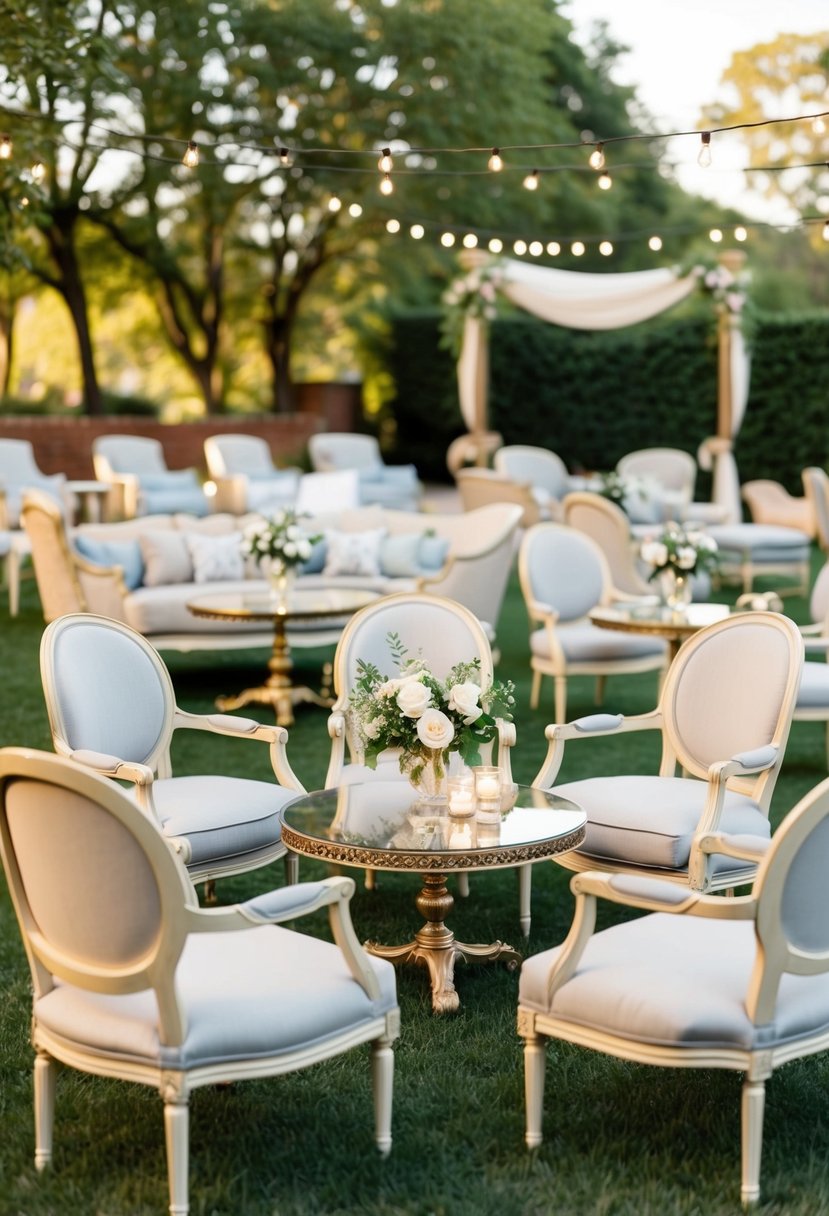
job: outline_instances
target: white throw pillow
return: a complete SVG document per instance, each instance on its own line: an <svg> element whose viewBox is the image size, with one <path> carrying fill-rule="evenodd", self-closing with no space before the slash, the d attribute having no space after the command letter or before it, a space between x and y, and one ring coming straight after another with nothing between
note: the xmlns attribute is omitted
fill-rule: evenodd
<svg viewBox="0 0 829 1216"><path fill-rule="evenodd" d="M224 535L208 535L187 531L186 538L194 572L194 582L199 583L240 580L245 577L244 557L241 550L242 538L241 532L234 532Z"/></svg>
<svg viewBox="0 0 829 1216"><path fill-rule="evenodd" d="M139 537L139 543L144 564L144 585L148 587L171 584L179 584L191 582L193 577L193 565L184 532L170 531L150 531L142 533Z"/></svg>
<svg viewBox="0 0 829 1216"><path fill-rule="evenodd" d="M323 576L351 575L356 576L378 576L380 572L380 546L385 534L385 529L380 529L357 532L344 532L328 529L325 533L327 545L326 561L322 572Z"/></svg>

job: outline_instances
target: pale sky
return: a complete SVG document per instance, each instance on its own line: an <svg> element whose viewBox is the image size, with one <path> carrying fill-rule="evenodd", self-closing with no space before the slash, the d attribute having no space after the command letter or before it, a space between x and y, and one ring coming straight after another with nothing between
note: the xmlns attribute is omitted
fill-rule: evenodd
<svg viewBox="0 0 829 1216"><path fill-rule="evenodd" d="M659 130L686 130L698 128L701 108L722 94L718 83L734 52L746 49L784 33L809 34L829 29L829 0L583 0L567 0L560 9L579 33L596 20L605 20L616 40L632 49L621 61L615 77L620 84L636 85L639 98L653 115ZM674 142L670 149L671 159L684 166L678 176L684 188L741 208L754 218L778 221L797 217L779 208L770 213L768 204L749 193L750 176L734 170L747 163L737 140L721 137L712 141L712 165L704 170L695 163L699 144L689 139Z"/></svg>

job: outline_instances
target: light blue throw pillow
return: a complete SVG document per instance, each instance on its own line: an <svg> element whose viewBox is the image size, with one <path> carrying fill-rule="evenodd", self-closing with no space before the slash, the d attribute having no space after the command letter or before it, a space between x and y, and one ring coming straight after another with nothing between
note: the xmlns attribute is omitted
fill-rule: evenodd
<svg viewBox="0 0 829 1216"><path fill-rule="evenodd" d="M74 547L79 554L92 564L104 567L120 566L123 570L124 582L129 590L134 590L142 584L144 572L144 564L138 540L118 542L103 541L82 535L77 535L74 539Z"/></svg>
<svg viewBox="0 0 829 1216"><path fill-rule="evenodd" d="M326 563L327 551L327 543L324 538L314 544L309 559L299 567L302 574L318 574L322 572Z"/></svg>
<svg viewBox="0 0 829 1216"><path fill-rule="evenodd" d="M420 538L419 555L418 559L423 572L434 572L440 570L446 562L450 547L448 539L426 532Z"/></svg>
<svg viewBox="0 0 829 1216"><path fill-rule="evenodd" d="M419 551L421 536L417 533L404 533L384 537L380 544L379 561L381 573L387 577L413 578L419 576L423 571L419 558Z"/></svg>

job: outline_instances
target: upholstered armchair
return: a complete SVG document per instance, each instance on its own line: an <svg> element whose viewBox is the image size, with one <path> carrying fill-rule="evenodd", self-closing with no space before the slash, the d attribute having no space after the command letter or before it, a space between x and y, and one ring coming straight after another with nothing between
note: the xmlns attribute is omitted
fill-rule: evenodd
<svg viewBox="0 0 829 1216"><path fill-rule="evenodd" d="M555 859L566 868L628 873L671 880L704 891L732 888L751 880L770 839L769 806L783 760L801 676L804 643L796 625L789 618L769 611L736 614L699 631L683 643L665 678L657 710L632 717L600 713L547 728L548 754L533 784L575 801L588 815L585 840L580 847ZM558 776L567 743L648 730L660 732L661 758L658 775L629 774L596 777L559 783Z"/></svg>
<svg viewBox="0 0 829 1216"><path fill-rule="evenodd" d="M167 468L162 445L155 439L131 435L107 435L93 439L93 464L97 479L111 485L107 510L109 518L131 518L137 515L183 512L200 516L208 513L209 503L194 469L171 470Z"/></svg>
<svg viewBox="0 0 829 1216"><path fill-rule="evenodd" d="M189 1209L189 1097L198 1087L292 1073L366 1043L371 1044L376 1144L385 1155L390 1150L394 1041L400 1030L393 965L367 955L359 944L348 913L355 882L345 876L279 889L233 906L202 910L184 867L155 821L114 783L73 762L29 749L0 751L0 844L5 872L30 965L33 991L31 1035L34 1048L35 1164L39 1172L51 1165L57 1066L61 1064L90 1074L142 1083L160 1092L164 1110L170 1214L185 1216ZM326 908L334 942L280 926ZM77 1090L73 1119L83 1119L84 1086ZM296 1110L302 1095L290 1097L283 1081L279 1096ZM129 1141L128 1124L120 1132Z"/></svg>
<svg viewBox="0 0 829 1216"><path fill-rule="evenodd" d="M374 436L351 433L328 432L311 435L308 446L314 472L334 472L347 469L356 469L359 476L361 504L375 503L400 510L417 510L423 490L414 465L389 466L384 463L377 440Z"/></svg>
<svg viewBox="0 0 829 1216"><path fill-rule="evenodd" d="M562 1040L627 1061L678 1068L729 1068L743 1072L741 1198L745 1205L759 1201L765 1083L779 1064L825 1050L829 1044L829 927L826 914L826 875L829 868L829 782L825 781L795 806L775 834L750 894L733 900L707 895L655 880L593 872L576 875L570 885L577 899L572 927L562 946L539 953L523 962L519 986L518 1027L524 1042L527 1146L535 1149L541 1142L547 1040ZM595 926L598 899L646 914L596 933ZM560 1120L579 1097L568 1085L566 1102L559 1103ZM592 1117L602 1122L610 1111L599 1103ZM636 1076L626 1067L624 1086L636 1086ZM678 1170L687 1173L687 1157L678 1152ZM677 1076L676 1087L688 1088Z"/></svg>
<svg viewBox="0 0 829 1216"><path fill-rule="evenodd" d="M8 588L10 616L17 616L19 609L21 571L31 554L31 544L21 524L22 495L28 490L38 490L53 500L64 517L72 503L64 473L43 474L37 465L32 444L28 441L15 439L0 439L0 557L3 561Z"/></svg>
<svg viewBox="0 0 829 1216"><path fill-rule="evenodd" d="M41 675L55 752L102 775L132 783L136 803L157 825L186 865L193 880L211 883L218 878L248 871L282 858L289 883L297 880L297 857L287 851L281 840L280 810L303 788L291 768L286 752L287 730L233 715L189 713L177 707L171 677L158 652L139 634L123 623L83 612L60 617L47 627L41 641ZM268 746L275 782L216 775L173 776L170 757L171 740L175 729L197 729L216 735L262 742Z"/></svg>
<svg viewBox="0 0 829 1216"><path fill-rule="evenodd" d="M636 550L640 542L633 537L628 517L620 507L602 495L585 491L568 493L562 504L563 522L590 537L601 548L608 565L614 590L626 596L653 595L654 586L646 581L636 559Z"/></svg>
<svg viewBox="0 0 829 1216"><path fill-rule="evenodd" d="M681 449L665 448L647 448L628 453L617 462L616 470L621 477L639 479L656 487L658 512L655 518L665 520L674 519L710 523L722 522L727 512L717 504L693 501L697 469L693 456ZM644 522L652 522L650 515Z"/></svg>
<svg viewBox="0 0 829 1216"><path fill-rule="evenodd" d="M812 505L807 497L797 497L790 495L783 485L773 480L759 479L744 483L741 488L741 494L750 511L752 521L757 524L767 524L795 528L812 537L815 532L815 523Z"/></svg>
<svg viewBox="0 0 829 1216"><path fill-rule="evenodd" d="M527 482L517 482L505 475L486 468L469 467L457 469L455 476L463 510L469 512L495 504L512 504L521 508L520 526L526 528L548 517L548 512L533 495L532 488ZM550 510L557 510L557 503L551 502Z"/></svg>
<svg viewBox="0 0 829 1216"><path fill-rule="evenodd" d="M294 505L299 482L300 470L295 468L279 469L274 465L270 448L266 440L257 436L241 434L219 434L205 439L204 448L207 469L210 477L216 486L215 509L241 515L250 511L266 511Z"/></svg>
<svg viewBox="0 0 829 1216"><path fill-rule="evenodd" d="M665 642L660 638L607 631L589 622L591 609L610 603L615 596L610 570L601 549L590 537L566 525L547 522L535 525L523 535L519 552L519 579L530 622L531 709L538 706L543 675L554 679L555 717L558 723L566 720L568 678L575 675L597 676L597 700L601 699L606 676L664 670L667 658Z"/></svg>
<svg viewBox="0 0 829 1216"><path fill-rule="evenodd" d="M823 552L829 554L829 476L823 468L818 466L811 466L802 470L802 480L806 499L811 508L815 536Z"/></svg>
<svg viewBox="0 0 829 1216"><path fill-rule="evenodd" d="M540 447L528 445L505 445L495 452L493 460L494 471L516 482L528 485L534 498L541 510L541 518L555 519L560 517L559 504L569 491L583 487L583 478L574 478L570 476L562 459L553 451Z"/></svg>

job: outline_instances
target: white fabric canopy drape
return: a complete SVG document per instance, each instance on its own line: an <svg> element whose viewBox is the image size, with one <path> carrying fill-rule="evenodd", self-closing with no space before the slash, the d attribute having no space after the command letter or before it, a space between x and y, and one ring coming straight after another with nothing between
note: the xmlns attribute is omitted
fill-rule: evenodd
<svg viewBox="0 0 829 1216"><path fill-rule="evenodd" d="M587 330L606 330L632 325L660 314L689 295L699 282L696 270L682 277L669 268L614 274L600 274L565 271L510 259L493 259L480 251L466 251L460 258L466 270L493 267L492 279L501 295L517 306L550 323ZM461 414L472 435L487 432L487 327L482 320L469 316L465 319L463 342L457 366ZM730 405L727 430L724 436L722 417L718 425L719 437L733 439L738 433L748 395L748 359L736 320L730 331L729 363L731 380L727 395ZM741 518L738 479L730 442L725 450L715 442L705 450L714 460L714 500L726 507L733 522ZM723 457L732 467L720 467Z"/></svg>

